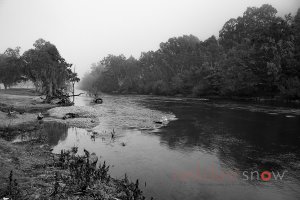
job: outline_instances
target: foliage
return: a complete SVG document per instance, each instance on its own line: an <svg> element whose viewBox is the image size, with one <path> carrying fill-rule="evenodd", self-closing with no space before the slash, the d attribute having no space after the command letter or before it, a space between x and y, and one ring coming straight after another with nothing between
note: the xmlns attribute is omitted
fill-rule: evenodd
<svg viewBox="0 0 300 200"><path fill-rule="evenodd" d="M54 96L60 95L61 91L66 90L67 88L67 83L71 81L76 81L76 75L71 70L72 64L67 63L64 58L62 58L57 49L53 44L42 39L38 39L34 44L34 49L27 50L22 56L26 64L25 67L25 73L31 81L35 83L37 87L40 87L41 91L45 94L51 97Z"/></svg>
<svg viewBox="0 0 300 200"><path fill-rule="evenodd" d="M18 82L26 80L31 80L35 85L38 91L45 94L49 97L58 96L66 90L70 82L74 83L79 81L77 74L72 72L71 69L72 64L67 63L63 57L62 58L57 49L54 45L49 42L42 39L38 39L34 44L34 48L26 51L20 57L20 48L18 47L14 49L9 48L3 53L5 54L0 54L0 83L3 83L6 88Z"/></svg>
<svg viewBox="0 0 300 200"><path fill-rule="evenodd" d="M23 70L24 64L20 56L20 47L16 47L15 49L9 48L2 54L0 54L0 83L3 83L5 89L23 80L26 80L24 76L22 76L23 74Z"/></svg>
<svg viewBox="0 0 300 200"><path fill-rule="evenodd" d="M253 96L280 97L288 99L300 99L299 83L300 71L300 8L294 17L289 14L284 17L276 16L277 10L270 5L265 4L260 7L248 7L241 17L233 18L226 22L220 31L218 40L214 35L203 42L193 35L187 35L171 38L166 42L160 44L160 48L156 51L143 52L138 60L131 57L109 55L93 66L91 72L85 75L81 83L81 88L88 90L92 88L96 91L120 93L133 93L167 95L174 95L178 94L198 96L210 95L229 96Z"/></svg>
<svg viewBox="0 0 300 200"><path fill-rule="evenodd" d="M10 171L10 173L8 179L8 184L6 190L1 193L0 194L0 198L3 197L11 199L21 199L22 193L21 195L21 190L16 179L13 178L13 171Z"/></svg>
<svg viewBox="0 0 300 200"><path fill-rule="evenodd" d="M139 179L134 182L129 181L126 174L125 175L124 179L113 179L109 174L109 168L111 167L104 162L98 164L98 157L94 154L84 149L84 155L77 155L78 147L74 147L70 150L62 150L60 154L53 156L53 163L51 162L47 164L42 164L42 167L46 169L51 169L51 171L46 171L47 176L44 176L48 185L44 185L39 182L38 185L43 187L34 192L38 192L38 195L33 195L23 187L19 185L17 180L13 178L13 172L11 171L7 180L7 185L6 189L0 192L0 198L19 199L33 199L31 198L45 199L112 199L142 200L146 199L139 185Z"/></svg>
<svg viewBox="0 0 300 200"><path fill-rule="evenodd" d="M130 182L129 182L126 175L124 179L118 180L111 178L109 174L109 170L110 166L107 165L105 161L101 164L97 165L98 159L94 153L90 154L87 150L84 150L85 155L83 156L76 155L78 148L74 147L69 151L64 151L62 150L58 160L56 160L54 165L64 171L65 173L61 173L56 172L54 178L53 190L50 196L57 197L63 200L66 193L68 197L74 196L91 197L88 199L108 199L107 196L103 196L109 191L103 191L105 187L102 185L106 185L108 188L114 186L111 184L115 184L116 190L115 192L110 192L110 196L118 195L118 198L124 199L141 200L146 198L142 194L142 192L139 188L138 179L135 184Z"/></svg>

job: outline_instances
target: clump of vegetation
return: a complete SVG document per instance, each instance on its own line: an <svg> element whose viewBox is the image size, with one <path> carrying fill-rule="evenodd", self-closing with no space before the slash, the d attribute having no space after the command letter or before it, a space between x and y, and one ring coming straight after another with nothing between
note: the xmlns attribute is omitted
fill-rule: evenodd
<svg viewBox="0 0 300 200"><path fill-rule="evenodd" d="M17 199L22 199L21 191L18 184L17 180L13 178L13 171L11 171L8 178L8 184L6 190L1 193L0 194L0 198L5 197L5 198L14 199L12 200Z"/></svg>
<svg viewBox="0 0 300 200"><path fill-rule="evenodd" d="M142 196L142 191L139 188L139 181L137 178L136 183L133 183L129 182L126 173L124 179L119 182L119 192L124 192L125 196L124 195L124 199L127 199L127 197L132 197L128 199L144 199L146 198ZM139 198L141 195L142 197L143 198Z"/></svg>
<svg viewBox="0 0 300 200"><path fill-rule="evenodd" d="M53 98L57 97L61 99L60 104L65 105L73 105L69 100L67 92L70 88L70 87L80 80L75 72L71 71L72 64L66 62L59 52L55 45L42 39L39 39L33 44L34 48L27 50L20 56L20 47L16 47L15 49L9 48L2 54L0 52L0 83L2 83L6 89L19 82L28 80L32 81L38 92L47 96L45 101L50 102Z"/></svg>
<svg viewBox="0 0 300 200"><path fill-rule="evenodd" d="M78 147L74 147L69 151L61 151L58 159L54 162L54 166L59 168L62 170L60 173L56 172L55 174L53 188L51 196L59 197L61 199L66 198L72 196L78 196L87 198L92 199L106 199L113 198L138 200L146 198L142 195L142 192L139 188L139 184L138 180L134 183L129 182L127 176L125 176L124 180L117 180L112 178L109 174L109 168L111 167L104 162L98 164L98 158L94 153L90 154L91 153L84 149L84 156L77 155ZM113 189L115 186L117 189Z"/></svg>
<svg viewBox="0 0 300 200"><path fill-rule="evenodd" d="M145 200L143 193L139 186L139 179L134 183L129 181L126 174L125 175L124 179L115 179L110 176L109 172L110 166L104 161L98 164L98 157L93 153L84 150L84 155L77 155L78 147L74 147L70 150L62 150L60 154L53 157L53 162L45 165L43 167L48 175L44 176L43 182L47 183L47 187L33 183L34 187L25 187L19 186L17 180L13 178L13 173L12 170L7 180L7 186L5 190L0 193L0 198L7 198L15 200L20 200L36 198L41 199L70 199L107 200L111 199L120 200Z"/></svg>

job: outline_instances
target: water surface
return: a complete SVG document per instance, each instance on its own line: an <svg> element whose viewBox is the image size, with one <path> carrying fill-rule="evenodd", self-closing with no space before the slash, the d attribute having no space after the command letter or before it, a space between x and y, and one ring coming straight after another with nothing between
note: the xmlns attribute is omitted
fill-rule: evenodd
<svg viewBox="0 0 300 200"><path fill-rule="evenodd" d="M48 128L50 140L55 152L78 145L80 153L84 148L99 155L100 159L110 163L112 176L117 177L124 177L125 172L134 181L139 178L144 193L148 198L152 196L157 199L197 200L202 199L268 199L272 200L291 199L300 199L300 118L295 110L289 113L281 110L259 105L240 104L229 102L212 102L193 99L140 96L117 96L107 95L103 97L104 103L100 105L92 105L89 97L78 97L76 101L77 105L93 106L100 114L100 125L92 130L100 133L93 138L92 132L77 128L63 128L52 126ZM270 181L265 182L260 180L247 180L243 173L260 172L266 171L284 174L283 180L274 180L273 176ZM117 135L112 139L110 135L111 130ZM162 120L162 124L154 122Z"/></svg>

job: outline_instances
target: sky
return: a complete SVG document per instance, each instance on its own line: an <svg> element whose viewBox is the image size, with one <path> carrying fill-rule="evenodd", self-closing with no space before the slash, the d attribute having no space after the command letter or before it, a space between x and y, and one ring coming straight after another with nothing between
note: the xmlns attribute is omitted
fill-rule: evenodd
<svg viewBox="0 0 300 200"><path fill-rule="evenodd" d="M160 42L166 42L169 38L192 34L196 36L202 41L213 35L217 36L225 22L231 18L235 18L242 15L247 7L259 7L263 4L270 4L277 9L278 15L282 16L289 13L295 14L300 5L300 0L0 0L0 53L4 52L7 47L13 48L17 46L21 46L21 53L33 47L33 44L37 39L42 38L49 41L57 47L61 55L68 62L76 66L76 70L81 77L90 68L91 64L99 61L108 54L132 56L139 59L141 52L153 50L158 50Z"/></svg>

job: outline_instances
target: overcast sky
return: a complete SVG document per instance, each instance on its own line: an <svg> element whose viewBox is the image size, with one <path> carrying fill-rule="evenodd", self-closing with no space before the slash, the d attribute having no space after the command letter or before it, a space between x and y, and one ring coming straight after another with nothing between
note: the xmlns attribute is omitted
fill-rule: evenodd
<svg viewBox="0 0 300 200"><path fill-rule="evenodd" d="M98 61L108 54L124 54L126 57L132 55L137 58L139 57L141 52L158 49L159 43L166 41L168 38L185 34L192 34L196 36L201 40L205 40L212 35L218 36L219 31L227 20L241 16L248 6L254 6L258 7L266 3L273 5L278 11L279 16L292 12L294 15L300 6L300 0L0 0L0 52L4 52L6 48L20 46L22 52L32 47L35 40L42 38L56 45L61 54L68 62L73 63L81 76L88 70L91 64Z"/></svg>

